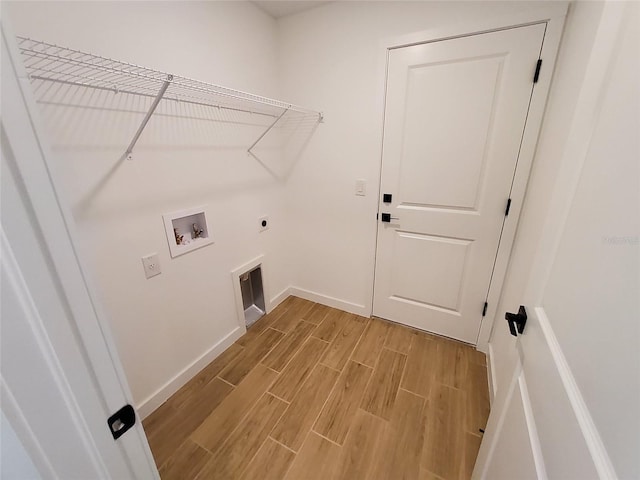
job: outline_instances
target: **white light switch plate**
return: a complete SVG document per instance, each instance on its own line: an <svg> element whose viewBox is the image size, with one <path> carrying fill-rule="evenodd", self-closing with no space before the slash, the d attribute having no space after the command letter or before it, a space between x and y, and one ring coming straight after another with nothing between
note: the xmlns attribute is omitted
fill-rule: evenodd
<svg viewBox="0 0 640 480"><path fill-rule="evenodd" d="M366 194L366 180L362 179L357 179L355 185L355 195L360 196L365 196Z"/></svg>
<svg viewBox="0 0 640 480"><path fill-rule="evenodd" d="M142 257L142 261L146 277L148 279L161 273L161 268L158 257L158 253L156 253Z"/></svg>

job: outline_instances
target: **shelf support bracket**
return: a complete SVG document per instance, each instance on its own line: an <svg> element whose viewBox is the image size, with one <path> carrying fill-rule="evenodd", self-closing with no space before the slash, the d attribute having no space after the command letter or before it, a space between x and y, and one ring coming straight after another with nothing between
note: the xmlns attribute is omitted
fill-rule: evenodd
<svg viewBox="0 0 640 480"><path fill-rule="evenodd" d="M253 155L252 149L263 139L266 135L280 120L289 110L289 108L287 108L283 110L283 111L269 126L248 149L246 153Z"/></svg>
<svg viewBox="0 0 640 480"><path fill-rule="evenodd" d="M164 95L170 84L173 79L173 75L169 74L160 89L148 111L145 116L141 124L136 132L125 153L125 158L132 161L132 152L141 135L150 119Z"/></svg>

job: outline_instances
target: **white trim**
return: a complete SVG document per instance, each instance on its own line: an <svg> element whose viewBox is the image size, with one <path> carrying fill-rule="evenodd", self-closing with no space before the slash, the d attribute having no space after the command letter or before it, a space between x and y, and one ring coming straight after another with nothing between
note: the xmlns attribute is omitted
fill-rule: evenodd
<svg viewBox="0 0 640 480"><path fill-rule="evenodd" d="M138 405L137 410L140 417L144 419L160 406L191 379L196 376L199 372L226 350L232 344L244 334L241 328L236 327L208 350L181 371Z"/></svg>
<svg viewBox="0 0 640 480"><path fill-rule="evenodd" d="M543 454L536 425L525 376L521 374L518 380L521 394L521 400L523 407L531 449L538 480L547 480L548 476L546 470Z"/></svg>
<svg viewBox="0 0 640 480"><path fill-rule="evenodd" d="M292 295L311 301L344 311L362 316L369 317L368 307L326 295L296 287L290 287L289 292Z"/></svg>
<svg viewBox="0 0 640 480"><path fill-rule="evenodd" d="M536 307L535 310L537 319L551 353L558 372L587 445L600 479L618 479L615 470L586 404L547 316L543 307Z"/></svg>
<svg viewBox="0 0 640 480"><path fill-rule="evenodd" d="M488 385L490 401L492 407L494 399L497 391L497 378L495 362L494 357L494 351L493 346L490 342L488 345L487 359L488 381Z"/></svg>
<svg viewBox="0 0 640 480"><path fill-rule="evenodd" d="M538 8L525 11L499 15L490 19L477 19L460 23L436 27L426 30L386 38L381 42L384 49L398 48L418 44L484 33L537 23L545 22L550 20L563 18L566 14L570 2L564 1L544 3Z"/></svg>
<svg viewBox="0 0 640 480"><path fill-rule="evenodd" d="M508 264L515 237L517 225L534 156L552 76L556 60L569 2L548 2L536 9L504 15L499 15L492 19L486 19L450 25L404 35L386 38L381 43L379 70L385 73L388 60L388 53L390 49L513 28L539 23L547 23L540 59L544 59L544 66L532 95L511 193L512 204L509 216L505 220L487 299L488 311L481 321L476 344L478 350L486 353ZM380 111L379 116L384 124L385 108L386 72L378 86ZM373 313L373 307L375 291L375 257L374 259L372 281L371 306L367 316ZM377 195L381 196L382 144L379 152L381 165ZM376 240L378 232L376 228Z"/></svg>
<svg viewBox="0 0 640 480"><path fill-rule="evenodd" d="M291 287L286 287L286 288L272 298L270 300L270 306L269 311L273 310L274 309L287 298L290 294Z"/></svg>

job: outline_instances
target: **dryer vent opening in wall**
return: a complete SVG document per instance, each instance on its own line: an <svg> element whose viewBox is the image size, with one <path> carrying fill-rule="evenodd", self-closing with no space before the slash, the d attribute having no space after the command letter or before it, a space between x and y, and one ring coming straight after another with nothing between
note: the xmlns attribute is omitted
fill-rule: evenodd
<svg viewBox="0 0 640 480"><path fill-rule="evenodd" d="M265 302L262 278L262 271L260 265L252 270L241 274L239 279L240 283L244 313L245 323L248 328L265 314Z"/></svg>

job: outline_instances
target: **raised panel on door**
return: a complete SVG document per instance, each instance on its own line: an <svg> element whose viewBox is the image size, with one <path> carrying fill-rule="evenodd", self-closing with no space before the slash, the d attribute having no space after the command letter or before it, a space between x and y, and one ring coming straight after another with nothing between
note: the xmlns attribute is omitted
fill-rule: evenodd
<svg viewBox="0 0 640 480"><path fill-rule="evenodd" d="M394 248L396 252L392 273L392 290L396 299L427 305L434 308L446 309L451 312L458 312L467 255L471 242L467 240L410 233L410 232L397 231Z"/></svg>
<svg viewBox="0 0 640 480"><path fill-rule="evenodd" d="M492 459L487 466L484 478L497 480L501 479L534 480L544 478L544 474L538 471L533 449L537 447L531 443L538 440L531 438L530 418L527 418L528 399L526 395L526 388L523 391L524 377L521 371L505 407L504 416Z"/></svg>
<svg viewBox="0 0 640 480"><path fill-rule="evenodd" d="M533 86L532 78L545 30L545 24L541 24L390 50L389 56L381 185L383 193L392 193L393 203L380 203L380 212L391 214L392 222L379 224L373 314L378 316L470 343L476 342L499 240Z"/></svg>
<svg viewBox="0 0 640 480"><path fill-rule="evenodd" d="M405 128L400 160L400 181L398 192L402 199L402 206L473 210L477 209L478 194L483 185L483 173L487 151L487 136L496 106L496 94L505 55L495 57L454 59L450 62L440 62L411 65L407 71L406 112L403 121Z"/></svg>
<svg viewBox="0 0 640 480"><path fill-rule="evenodd" d="M536 431L541 447L541 454L544 458L548 478L585 479L594 479L599 477L582 428L578 420L576 408L572 402L575 392L568 389L567 375L571 375L559 357L561 353L542 308L529 308L525 334L518 336L518 347L523 353L523 369L529 388L529 398L532 414L535 419Z"/></svg>

